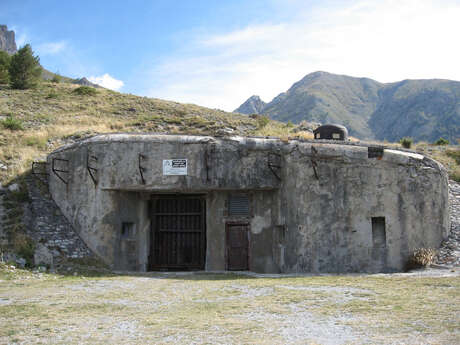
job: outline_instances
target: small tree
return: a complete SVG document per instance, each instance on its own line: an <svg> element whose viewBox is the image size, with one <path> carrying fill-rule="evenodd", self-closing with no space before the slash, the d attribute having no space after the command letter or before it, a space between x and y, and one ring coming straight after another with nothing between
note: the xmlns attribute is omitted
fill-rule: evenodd
<svg viewBox="0 0 460 345"><path fill-rule="evenodd" d="M41 66L39 64L39 57L35 56L30 45L26 44L25 46L18 50L18 52L12 56L9 68L10 84L12 88L21 89L27 89L35 86L39 80L42 72Z"/></svg>
<svg viewBox="0 0 460 345"><path fill-rule="evenodd" d="M411 148L413 141L413 139L409 137L405 137L401 139L400 138L400 143L403 147L408 149Z"/></svg>
<svg viewBox="0 0 460 345"><path fill-rule="evenodd" d="M435 140L435 145L449 145L449 140L445 139L442 137L440 137L436 142Z"/></svg>
<svg viewBox="0 0 460 345"><path fill-rule="evenodd" d="M9 80L9 67L11 58L8 53L4 51L0 51L0 84L8 84Z"/></svg>

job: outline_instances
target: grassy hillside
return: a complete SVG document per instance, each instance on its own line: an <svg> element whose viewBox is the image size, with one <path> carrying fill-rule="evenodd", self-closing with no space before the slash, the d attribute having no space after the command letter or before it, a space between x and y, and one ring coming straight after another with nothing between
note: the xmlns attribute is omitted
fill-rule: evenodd
<svg viewBox="0 0 460 345"><path fill-rule="evenodd" d="M118 132L148 132L220 135L224 134L241 135L277 136L285 139L298 137L308 139L312 138L311 132L299 130L297 126L278 122L259 115L246 116L198 106L124 94L105 89L82 88L75 84L43 82L38 88L29 90L12 90L7 87L0 87L0 183L5 184L30 168L33 161L44 160L47 154L59 146L72 141L99 133ZM460 181L460 162L459 151L452 147L443 147L420 143L414 149L440 160L449 170L452 177Z"/></svg>
<svg viewBox="0 0 460 345"><path fill-rule="evenodd" d="M93 89L67 83L59 83L43 82L38 88L27 90L12 90L5 86L0 88L0 182L5 183L30 168L32 161L44 159L47 153L67 142L98 133L117 132L152 132L202 134L216 135L224 131L237 135L271 135L284 137L295 136L310 138L312 133L306 132L293 133L293 126L269 120L262 116L250 117L206 108L191 104L184 104L120 93L105 89Z"/></svg>

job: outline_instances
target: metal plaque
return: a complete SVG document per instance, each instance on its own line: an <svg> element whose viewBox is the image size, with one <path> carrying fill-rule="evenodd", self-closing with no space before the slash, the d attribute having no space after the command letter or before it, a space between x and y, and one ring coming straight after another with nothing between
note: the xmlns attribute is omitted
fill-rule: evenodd
<svg viewBox="0 0 460 345"><path fill-rule="evenodd" d="M172 159L170 160L163 160L163 175L187 175L187 166L188 164L187 159Z"/></svg>

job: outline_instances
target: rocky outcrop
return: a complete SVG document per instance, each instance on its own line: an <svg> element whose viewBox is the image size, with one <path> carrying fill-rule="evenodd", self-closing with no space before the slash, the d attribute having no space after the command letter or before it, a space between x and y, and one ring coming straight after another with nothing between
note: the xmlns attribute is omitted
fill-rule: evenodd
<svg viewBox="0 0 460 345"><path fill-rule="evenodd" d="M14 31L8 31L8 30L6 25L0 25L0 50L6 51L7 53L12 54L16 53L17 49L16 43L15 40L15 35Z"/></svg>
<svg viewBox="0 0 460 345"><path fill-rule="evenodd" d="M258 114L262 113L263 110L266 105L266 103L261 100L259 96L255 95L253 95L247 100L238 108L234 111L235 113L250 114Z"/></svg>
<svg viewBox="0 0 460 345"><path fill-rule="evenodd" d="M82 78L74 80L74 82L72 83L84 86L95 87L95 88L99 88L101 87L97 84L91 82L85 77Z"/></svg>

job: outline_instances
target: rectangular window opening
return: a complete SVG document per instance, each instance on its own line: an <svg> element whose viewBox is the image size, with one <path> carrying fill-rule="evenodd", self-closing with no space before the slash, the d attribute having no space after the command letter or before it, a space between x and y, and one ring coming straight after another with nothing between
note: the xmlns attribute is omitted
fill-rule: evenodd
<svg viewBox="0 0 460 345"><path fill-rule="evenodd" d="M384 152L384 148L382 147L375 146L372 146L368 147L368 158L374 158L381 159L383 156Z"/></svg>
<svg viewBox="0 0 460 345"><path fill-rule="evenodd" d="M135 224L131 222L124 222L122 223L121 234L121 239L130 239L135 237Z"/></svg>
<svg viewBox="0 0 460 345"><path fill-rule="evenodd" d="M386 246L386 236L385 221L385 217L373 217L372 220L372 237L373 247L376 248L385 248Z"/></svg>

